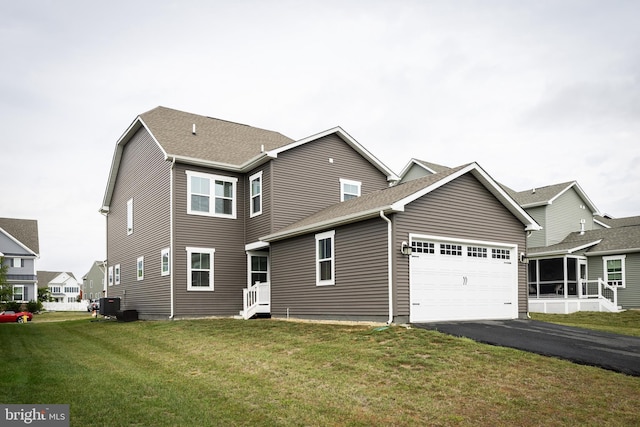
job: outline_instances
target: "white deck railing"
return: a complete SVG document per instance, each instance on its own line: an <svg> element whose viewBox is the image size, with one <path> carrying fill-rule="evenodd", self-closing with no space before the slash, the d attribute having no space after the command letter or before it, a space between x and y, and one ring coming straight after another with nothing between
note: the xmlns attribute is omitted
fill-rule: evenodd
<svg viewBox="0 0 640 427"><path fill-rule="evenodd" d="M594 280L581 280L582 290L582 298L596 298L610 302L615 311L618 311L618 304L617 287L609 285L608 283L601 278Z"/></svg>
<svg viewBox="0 0 640 427"><path fill-rule="evenodd" d="M256 282L255 284L250 286L246 289L243 289L243 310L242 315L245 320L250 318L257 314L261 314L270 313L270 282Z"/></svg>

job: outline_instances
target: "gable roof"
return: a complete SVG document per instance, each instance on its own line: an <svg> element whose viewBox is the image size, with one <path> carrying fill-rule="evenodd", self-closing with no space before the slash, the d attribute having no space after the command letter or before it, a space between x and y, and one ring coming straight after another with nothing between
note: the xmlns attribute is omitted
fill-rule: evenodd
<svg viewBox="0 0 640 427"><path fill-rule="evenodd" d="M296 141L277 132L253 127L246 125L180 111L160 106L138 116L117 142L101 210L107 212L109 206L123 150L125 146L138 130L144 128L152 137L167 160L237 172L246 172L268 161L283 152L334 133L348 144L380 170L387 175L388 180L396 180L397 176L387 167L343 130L339 127L333 128L315 135Z"/></svg>
<svg viewBox="0 0 640 427"><path fill-rule="evenodd" d="M439 173L440 172L444 172L452 168L445 166L413 158L412 158L403 169L400 174L401 180L415 164L416 165L425 170L431 174Z"/></svg>
<svg viewBox="0 0 640 427"><path fill-rule="evenodd" d="M476 163L470 163L435 174L429 175L355 198L335 204L308 217L267 236L263 236L260 240L268 242L284 239L328 228L373 218L381 213L402 212L407 204L425 195L467 173L472 174L525 225L526 230L539 230L540 226Z"/></svg>
<svg viewBox="0 0 640 427"><path fill-rule="evenodd" d="M67 274L71 278L75 279L73 273L67 272L42 271L41 271L36 272L38 283L38 288L46 288L50 283L63 274Z"/></svg>
<svg viewBox="0 0 640 427"><path fill-rule="evenodd" d="M39 256L39 241L37 220L18 219L10 218L0 218L0 232L4 233L27 251L37 257Z"/></svg>
<svg viewBox="0 0 640 427"><path fill-rule="evenodd" d="M640 252L640 225L630 225L630 226L584 231L586 232L574 232L569 234L563 241L558 244L547 247L531 248L529 254L540 256L544 255L573 253L580 250L586 249L585 255L589 256L600 255Z"/></svg>
<svg viewBox="0 0 640 427"><path fill-rule="evenodd" d="M528 208L548 205L553 204L554 201L563 194L573 188L578 194L589 208L594 215L598 214L598 210L576 181L568 182L550 185L538 188L534 188L518 192L510 190L511 195L524 209Z"/></svg>

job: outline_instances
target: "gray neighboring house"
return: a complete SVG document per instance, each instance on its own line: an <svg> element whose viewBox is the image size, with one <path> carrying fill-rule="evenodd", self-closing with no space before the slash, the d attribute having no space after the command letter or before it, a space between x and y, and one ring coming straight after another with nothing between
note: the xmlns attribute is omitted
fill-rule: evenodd
<svg viewBox="0 0 640 427"><path fill-rule="evenodd" d="M137 310L140 318L173 318L242 315L246 318L263 312L279 317L414 321L525 317L527 310L526 266L523 262L527 232L540 226L475 162L398 185L395 174L339 126L297 141L276 132L161 107L139 115L117 142L101 210L107 219L107 296L120 298L122 310Z"/></svg>
<svg viewBox="0 0 640 427"><path fill-rule="evenodd" d="M38 225L36 220L8 218L0 218L0 257L4 257L4 264L8 266L7 275L8 283L13 286L13 300L20 302L37 301L37 282L35 262L39 257L39 244Z"/></svg>
<svg viewBox="0 0 640 427"><path fill-rule="evenodd" d="M87 300L99 299L105 295L106 272L105 261L95 261L87 273L82 278L83 280L81 286L82 299Z"/></svg>

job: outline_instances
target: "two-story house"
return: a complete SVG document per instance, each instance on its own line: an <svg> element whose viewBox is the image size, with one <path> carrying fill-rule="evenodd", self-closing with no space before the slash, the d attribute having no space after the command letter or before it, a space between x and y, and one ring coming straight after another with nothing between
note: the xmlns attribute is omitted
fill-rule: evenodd
<svg viewBox="0 0 640 427"><path fill-rule="evenodd" d="M81 291L83 299L88 300L98 299L104 296L105 292L106 269L104 261L95 261L87 273L82 278Z"/></svg>
<svg viewBox="0 0 640 427"><path fill-rule="evenodd" d="M107 296L120 298L123 310L137 310L140 318L175 318L243 314L247 317L259 310L280 317L413 321L476 318L516 318L527 314L526 264L522 263L527 230L537 230L540 226L475 162L395 186L398 176L340 127L295 141L277 132L160 107L138 116L117 143L101 209L107 220Z"/></svg>
<svg viewBox="0 0 640 427"><path fill-rule="evenodd" d="M37 271L38 287L48 289L51 297L55 303L77 303L80 295L80 286L72 273L67 272Z"/></svg>
<svg viewBox="0 0 640 427"><path fill-rule="evenodd" d="M39 256L39 246L38 225L36 220L5 218L0 218L0 256L4 261L4 265L7 266L6 278L13 291L13 300L19 302L37 301L37 280L35 271L35 263Z"/></svg>

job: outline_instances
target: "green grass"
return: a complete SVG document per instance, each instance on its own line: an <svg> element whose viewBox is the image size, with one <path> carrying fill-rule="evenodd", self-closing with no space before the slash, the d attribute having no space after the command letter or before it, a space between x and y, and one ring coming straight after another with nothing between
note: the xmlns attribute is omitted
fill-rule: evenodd
<svg viewBox="0 0 640 427"><path fill-rule="evenodd" d="M640 310L628 310L620 313L590 312L578 312L566 315L560 314L551 314L531 313L532 319L537 320L571 326L575 326L590 329L632 336L640 336Z"/></svg>
<svg viewBox="0 0 640 427"><path fill-rule="evenodd" d="M243 321L228 319L122 323L86 318L56 322L37 317L30 325L0 324L0 386L4 390L3 403L42 404L68 403L71 409L71 425L121 426L300 425L362 426L383 425L519 425L640 425L640 378L505 348L489 346L427 330L392 327L377 332L372 326L303 323L272 320Z"/></svg>

